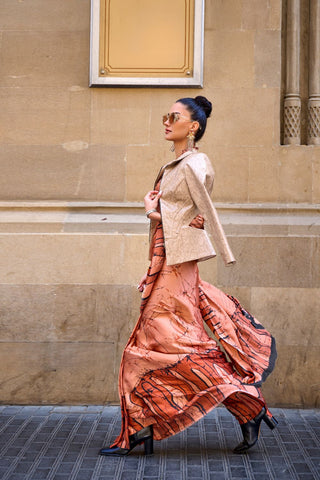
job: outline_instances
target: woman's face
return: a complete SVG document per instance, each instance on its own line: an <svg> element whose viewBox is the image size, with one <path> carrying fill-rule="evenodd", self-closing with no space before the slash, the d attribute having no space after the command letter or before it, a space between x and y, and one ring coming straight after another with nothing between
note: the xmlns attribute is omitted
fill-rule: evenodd
<svg viewBox="0 0 320 480"><path fill-rule="evenodd" d="M185 106L181 103L177 102L178 103L173 104L169 112L169 116L167 120L163 122L165 126L165 139L169 141L174 141L178 142L187 139L187 135L189 134L190 130L192 130L196 133L198 122L192 121L190 113ZM170 114L177 114L174 116Z"/></svg>

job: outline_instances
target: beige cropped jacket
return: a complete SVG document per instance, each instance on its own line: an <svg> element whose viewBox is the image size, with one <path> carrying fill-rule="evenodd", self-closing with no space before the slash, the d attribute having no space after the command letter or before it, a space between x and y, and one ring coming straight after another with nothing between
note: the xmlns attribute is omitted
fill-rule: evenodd
<svg viewBox="0 0 320 480"><path fill-rule="evenodd" d="M218 217L217 213L210 196L213 187L214 173L211 163L207 156L194 150L186 152L176 159L168 163L162 167L155 181L155 186L161 178L160 189L162 193L160 200L160 206L164 235L167 265L173 265L193 260L202 261L217 255L208 234L210 234L216 247L226 264L233 264L235 260ZM204 229L195 228L188 225L199 213L205 218ZM157 222L151 219L150 230L150 241L152 238Z"/></svg>

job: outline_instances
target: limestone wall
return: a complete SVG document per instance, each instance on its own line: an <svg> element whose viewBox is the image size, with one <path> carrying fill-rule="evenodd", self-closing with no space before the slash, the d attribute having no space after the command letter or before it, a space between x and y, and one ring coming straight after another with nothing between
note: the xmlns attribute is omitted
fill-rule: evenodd
<svg viewBox="0 0 320 480"><path fill-rule="evenodd" d="M0 9L0 166L0 330L0 401L4 403L99 403L117 400L117 371L122 349L138 316L139 298L135 285L147 266L147 223L141 201L145 192L150 189L160 166L173 157L163 138L161 116L179 97L203 94L213 101L214 112L201 148L211 157L216 173L214 198L238 262L235 267L225 268L219 258L200 265L203 278L236 296L277 337L279 358L275 372L265 385L264 392L271 405L318 406L320 267L319 213L320 207L320 146L280 146L281 94L281 48L282 2L278 0L207 0L205 22L204 89L128 88L88 88L90 1L86 0L2 0Z"/></svg>

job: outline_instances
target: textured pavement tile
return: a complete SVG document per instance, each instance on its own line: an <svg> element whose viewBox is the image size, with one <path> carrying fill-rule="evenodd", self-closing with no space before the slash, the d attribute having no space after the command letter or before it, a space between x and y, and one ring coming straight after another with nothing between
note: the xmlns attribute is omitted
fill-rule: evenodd
<svg viewBox="0 0 320 480"><path fill-rule="evenodd" d="M188 465L192 466L193 465L201 465L201 458L198 453L197 455L187 455L187 461Z"/></svg>
<svg viewBox="0 0 320 480"><path fill-rule="evenodd" d="M86 469L90 469L95 467L98 460L98 456L96 459L83 459L82 463L81 464L81 468Z"/></svg>
<svg viewBox="0 0 320 480"><path fill-rule="evenodd" d="M230 477L225 475L226 474L217 473L213 473L215 474L210 474L210 480L229 480Z"/></svg>
<svg viewBox="0 0 320 480"><path fill-rule="evenodd" d="M270 480L272 477L271 478L269 474L262 473L261 473L254 475L254 479L257 480Z"/></svg>
<svg viewBox="0 0 320 480"><path fill-rule="evenodd" d="M55 458L49 457L43 457L38 461L37 468L40 469L51 469L53 465L55 462Z"/></svg>
<svg viewBox="0 0 320 480"><path fill-rule="evenodd" d="M8 477L8 480L25 480L25 474L13 474Z"/></svg>
<svg viewBox="0 0 320 480"><path fill-rule="evenodd" d="M269 470L268 469L265 463L260 461L258 462L251 462L251 468L253 472L258 473L264 473Z"/></svg>
<svg viewBox="0 0 320 480"><path fill-rule="evenodd" d="M170 472L166 472L165 475L165 480L182 480L182 474L179 472L173 472L175 473Z"/></svg>
<svg viewBox="0 0 320 480"><path fill-rule="evenodd" d="M231 467L231 473L232 477L237 478L243 478L247 476L247 473L245 468L244 467L240 467L236 466L237 467Z"/></svg>
<svg viewBox="0 0 320 480"><path fill-rule="evenodd" d="M75 452L68 453L68 452L63 456L62 461L66 463L73 463L77 461L78 457L78 453L73 453Z"/></svg>
<svg viewBox="0 0 320 480"><path fill-rule="evenodd" d="M7 467L0 467L0 478L4 478L3 477L7 470Z"/></svg>
<svg viewBox="0 0 320 480"><path fill-rule="evenodd" d="M71 473L73 469L75 464L73 463L68 463L64 462L63 464L62 462L57 470L57 474L69 474Z"/></svg>
<svg viewBox="0 0 320 480"><path fill-rule="evenodd" d="M275 409L274 415L281 421L278 429L272 431L263 426L261 438L257 445L245 455L233 455L232 448L241 440L241 432L236 422L225 409L219 408L211 412L204 419L185 431L162 442L155 442L155 454L150 457L143 456L143 447L136 448L127 458L107 458L98 456L99 449L104 444L109 445L120 429L120 412L118 407L44 407L0 407L0 421L3 425L1 440L5 440L2 459L0 455L0 478L6 480L173 480L289 480L320 480L319 472L320 460L320 421L319 411L315 410L310 411Z"/></svg>
<svg viewBox="0 0 320 480"><path fill-rule="evenodd" d="M70 478L69 474L66 475L62 474L55 474L52 478L52 480L69 480Z"/></svg>
<svg viewBox="0 0 320 480"><path fill-rule="evenodd" d="M110 473L110 474L114 473L118 463L119 463L120 459L110 459L106 457L104 463L104 459L102 459L101 472L103 472L106 474Z"/></svg>
<svg viewBox="0 0 320 480"><path fill-rule="evenodd" d="M17 447L13 447L9 448L6 452L6 456L9 457L13 457L15 458L21 451L21 449Z"/></svg>
<svg viewBox="0 0 320 480"><path fill-rule="evenodd" d="M18 464L13 471L13 473L26 473L31 469L32 465L32 463L30 462L23 462Z"/></svg>
<svg viewBox="0 0 320 480"><path fill-rule="evenodd" d="M167 459L166 462L166 468L171 471L179 471L181 468L181 463L179 459Z"/></svg>
<svg viewBox="0 0 320 480"><path fill-rule="evenodd" d="M299 444L295 443L285 443L284 445L287 451L288 452L292 452L293 455L294 453L295 452L299 452L300 448Z"/></svg>
<svg viewBox="0 0 320 480"><path fill-rule="evenodd" d="M135 478L136 472L130 471L123 471L120 478L122 479L120 480L133 480L131 479Z"/></svg>
<svg viewBox="0 0 320 480"><path fill-rule="evenodd" d="M32 478L32 480L42 480L46 479L50 472L50 469L38 469L33 473Z"/></svg>
<svg viewBox="0 0 320 480"><path fill-rule="evenodd" d="M76 480L91 480L93 474L93 470L81 470L78 474L77 473Z"/></svg>
<svg viewBox="0 0 320 480"><path fill-rule="evenodd" d="M311 471L308 465L304 463L293 463L293 466L295 470L298 474L305 473L311 473Z"/></svg>
<svg viewBox="0 0 320 480"><path fill-rule="evenodd" d="M299 474L299 480L314 480L316 478L319 478L319 473L317 477L313 477L315 476L312 474Z"/></svg>
<svg viewBox="0 0 320 480"><path fill-rule="evenodd" d="M159 476L159 467L155 466L145 466L144 471L145 472L143 472L145 476L156 477L158 478Z"/></svg>

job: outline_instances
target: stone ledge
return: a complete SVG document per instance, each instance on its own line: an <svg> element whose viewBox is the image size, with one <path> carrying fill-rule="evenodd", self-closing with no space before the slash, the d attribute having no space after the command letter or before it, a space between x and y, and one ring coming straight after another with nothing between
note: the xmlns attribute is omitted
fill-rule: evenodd
<svg viewBox="0 0 320 480"><path fill-rule="evenodd" d="M53 201L47 202L26 201L22 202L0 202L0 233L58 233L85 232L141 234L147 234L149 222L145 217L143 203L133 202L65 202ZM314 236L320 234L320 204L240 203L215 203L217 209L222 222L228 235L285 235Z"/></svg>

